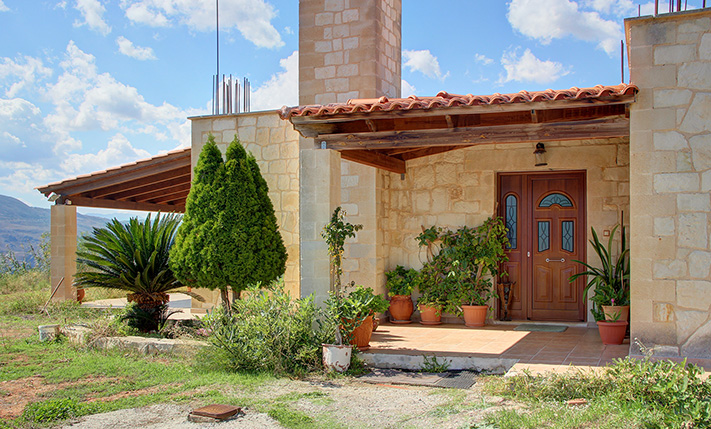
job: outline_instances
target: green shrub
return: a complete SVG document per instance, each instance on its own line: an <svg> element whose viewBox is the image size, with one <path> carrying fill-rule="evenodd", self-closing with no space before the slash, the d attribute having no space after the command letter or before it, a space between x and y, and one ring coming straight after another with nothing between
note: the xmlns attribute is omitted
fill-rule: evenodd
<svg viewBox="0 0 711 429"><path fill-rule="evenodd" d="M505 378L490 384L489 390L521 400L534 401L562 401L574 398L584 398L590 401L610 401L616 403L623 403L647 412L641 419L648 422L662 419L667 427L711 427L711 381L701 379L702 370L695 365L668 361L654 361L648 358L641 360L626 358L620 360L596 373L583 371L572 373L539 375L535 376L527 374Z"/></svg>
<svg viewBox="0 0 711 429"><path fill-rule="evenodd" d="M92 408L91 404L81 403L74 399L67 398L63 399L52 399L40 402L29 403L23 412L22 419L29 422L38 423L44 423L67 419L90 413Z"/></svg>
<svg viewBox="0 0 711 429"><path fill-rule="evenodd" d="M202 319L211 333L209 339L222 353L227 359L234 370L266 371L278 374L299 374L319 368L321 364L321 345L324 341L326 330L321 328L320 320L323 316L311 297L292 300L279 283L272 291L251 288L244 297L233 304L232 313L228 314L221 309L217 309Z"/></svg>

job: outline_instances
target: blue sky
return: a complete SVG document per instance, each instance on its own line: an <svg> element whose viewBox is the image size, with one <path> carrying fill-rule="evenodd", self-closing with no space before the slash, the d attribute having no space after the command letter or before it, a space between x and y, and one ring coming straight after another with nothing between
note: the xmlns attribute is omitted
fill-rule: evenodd
<svg viewBox="0 0 711 429"><path fill-rule="evenodd" d="M209 113L212 79L215 69L215 0L0 0L0 193L16 197L33 206L50 206L34 187L190 145L190 125L186 117ZM637 16L639 2L630 0L442 0L438 2L403 0L402 48L403 52L403 95L434 95L442 89L452 93L487 94L589 86L620 83L620 47L624 17ZM253 111L297 104L298 60L298 0L220 0L221 72L251 79ZM642 15L652 12L653 2L641 2ZM702 0L688 0L688 8L699 8Z"/></svg>

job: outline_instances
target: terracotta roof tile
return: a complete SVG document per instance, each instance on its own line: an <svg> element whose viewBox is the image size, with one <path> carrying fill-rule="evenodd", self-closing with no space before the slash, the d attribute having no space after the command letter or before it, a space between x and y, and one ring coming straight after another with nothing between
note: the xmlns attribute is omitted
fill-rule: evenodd
<svg viewBox="0 0 711 429"><path fill-rule="evenodd" d="M352 99L345 103L335 103L324 105L312 105L293 107L284 106L279 112L282 119L288 119L292 117L312 117L383 111L400 111L434 109L467 106L540 102L562 100L577 100L594 99L635 94L639 89L634 85L626 84L611 86L600 85L590 88L579 88L575 87L565 90L549 90L532 92L524 91L512 94L474 95L455 95L442 91L433 97L422 97L412 96L405 98L389 99L385 97L366 99Z"/></svg>

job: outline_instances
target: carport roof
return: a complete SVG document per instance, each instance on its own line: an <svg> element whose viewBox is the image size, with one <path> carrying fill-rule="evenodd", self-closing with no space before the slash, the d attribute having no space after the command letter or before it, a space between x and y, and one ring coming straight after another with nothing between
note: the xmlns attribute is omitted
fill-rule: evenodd
<svg viewBox="0 0 711 429"><path fill-rule="evenodd" d="M131 163L57 182L36 188L47 197L54 193L58 195L57 204L70 204L78 206L149 211L184 212L186 198L190 189L191 179L191 148L186 148L173 151Z"/></svg>

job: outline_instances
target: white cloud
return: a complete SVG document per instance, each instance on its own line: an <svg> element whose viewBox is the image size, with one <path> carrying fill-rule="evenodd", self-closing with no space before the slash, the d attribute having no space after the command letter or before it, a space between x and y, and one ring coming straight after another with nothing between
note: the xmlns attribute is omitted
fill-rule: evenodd
<svg viewBox="0 0 711 429"><path fill-rule="evenodd" d="M405 97L409 97L411 95L415 95L417 91L415 87L405 80L401 78L401 96L405 98Z"/></svg>
<svg viewBox="0 0 711 429"><path fill-rule="evenodd" d="M5 12L11 10L2 2L4 1L0 0L0 12Z"/></svg>
<svg viewBox="0 0 711 429"><path fill-rule="evenodd" d="M412 71L418 71L431 78L435 78L443 80L448 76L448 73L443 76L440 67L438 60L429 50L405 50L401 53L405 60L403 65L407 67Z"/></svg>
<svg viewBox="0 0 711 429"><path fill-rule="evenodd" d="M152 48L148 47L142 47L136 46L129 40L123 36L120 36L116 41L119 47L119 52L125 55L133 58L139 60L153 60L157 59L154 54Z"/></svg>
<svg viewBox="0 0 711 429"><path fill-rule="evenodd" d="M106 35L111 32L111 27L104 21L103 16L105 9L99 0L76 0L75 8L80 12L85 22L76 21L74 25L77 26L88 25L93 30L97 31L102 34Z"/></svg>
<svg viewBox="0 0 711 429"><path fill-rule="evenodd" d="M578 3L570 0L511 0L507 16L512 27L527 36L547 44L556 39L560 39L571 36L585 41L594 42L609 55L617 54L619 47L619 41L624 38L621 26L616 20L603 19L598 11L587 11L581 10ZM603 11L614 7L608 0L589 3Z"/></svg>
<svg viewBox="0 0 711 429"><path fill-rule="evenodd" d="M71 174L83 173L105 169L109 167L123 164L150 157L150 153L146 150L135 148L125 136L119 133L114 136L108 143L106 148L100 150L96 153L80 154L68 154L61 164L62 171Z"/></svg>
<svg viewBox="0 0 711 429"><path fill-rule="evenodd" d="M178 24L186 25L190 29L198 31L214 31L215 25L215 2L211 0L121 0L121 6L125 12L127 18L134 23L157 27L172 26ZM285 45L279 33L270 22L276 15L275 8L264 0L234 0L220 5L220 27L229 30L235 28L241 33L243 37L258 47L273 48L278 48Z"/></svg>
<svg viewBox="0 0 711 429"><path fill-rule="evenodd" d="M527 48L524 53L519 56L517 50L513 50L503 53L501 62L506 72L506 76L502 76L499 82L502 83L513 81L524 82L547 83L552 82L569 73L561 63L550 61L543 61L539 59Z"/></svg>
<svg viewBox="0 0 711 429"><path fill-rule="evenodd" d="M272 75L270 79L251 93L251 111L257 111L262 110L277 109L285 105L290 106L298 105L298 51L294 51L289 57L280 60L281 71Z"/></svg>
<svg viewBox="0 0 711 429"><path fill-rule="evenodd" d="M494 63L494 59L489 58L482 54L476 53L474 56L476 62L482 63L484 65L490 65Z"/></svg>
<svg viewBox="0 0 711 429"><path fill-rule="evenodd" d="M28 56L14 59L6 58L0 59L0 88L6 88L5 93L6 97L15 97L21 90L35 82L39 78L49 77L53 73L50 68L45 67L40 59Z"/></svg>

